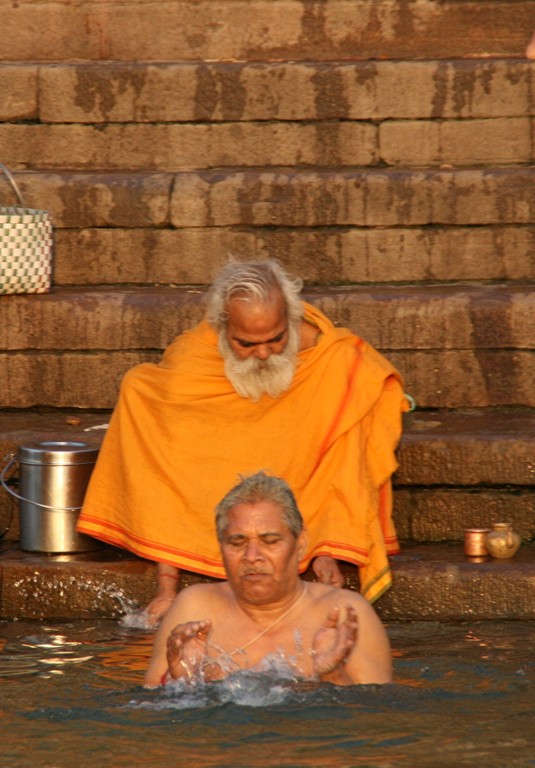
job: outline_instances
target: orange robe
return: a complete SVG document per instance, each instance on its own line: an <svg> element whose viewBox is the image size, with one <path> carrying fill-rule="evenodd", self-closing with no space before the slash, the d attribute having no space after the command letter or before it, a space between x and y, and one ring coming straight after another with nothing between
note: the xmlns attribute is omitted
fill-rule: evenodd
<svg viewBox="0 0 535 768"><path fill-rule="evenodd" d="M407 405L398 373L384 357L347 329L337 328L317 309L305 303L305 319L322 331L317 345L300 353L291 388L277 399L264 395L257 404L237 395L225 375L215 332L205 321L176 339L167 349L160 364L141 364L128 371L93 473L78 522L78 530L149 559L210 576L225 578L215 533L214 508L221 498L239 481L239 476L262 470L284 478L293 489L308 530L310 547L301 565L303 571L317 555L326 555L358 565L362 593L372 602L392 583L387 555L399 551L391 514L391 476L397 467L395 452L401 433L401 416Z"/></svg>

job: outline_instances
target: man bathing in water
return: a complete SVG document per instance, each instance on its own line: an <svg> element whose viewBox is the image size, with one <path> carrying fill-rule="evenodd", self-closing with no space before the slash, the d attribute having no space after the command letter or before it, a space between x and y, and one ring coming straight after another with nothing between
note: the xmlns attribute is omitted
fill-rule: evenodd
<svg viewBox="0 0 535 768"><path fill-rule="evenodd" d="M330 682L338 685L388 683L392 678L391 655L387 635L374 609L361 595L329 585L301 580L298 571L299 562L307 544L303 521L292 492L285 481L260 472L245 479L225 496L216 508L216 530L228 581L193 585L180 592L160 625L144 684L152 687L177 679L216 681L238 670L260 669L263 661L277 655L289 665L297 678Z"/></svg>

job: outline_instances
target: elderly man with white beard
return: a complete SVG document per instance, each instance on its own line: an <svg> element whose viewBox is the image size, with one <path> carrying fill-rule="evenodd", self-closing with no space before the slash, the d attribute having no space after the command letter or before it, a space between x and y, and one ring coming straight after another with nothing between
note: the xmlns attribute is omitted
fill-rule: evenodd
<svg viewBox="0 0 535 768"><path fill-rule="evenodd" d="M399 375L390 363L362 339L346 329L336 328L321 311L300 299L301 279L292 279L275 260L227 263L208 291L205 319L195 328L182 334L169 346L159 364L140 364L126 374L77 524L80 531L158 562L158 592L146 610L153 625L163 617L177 593L181 569L221 579L226 578L210 512L237 476L264 470L285 479L293 489L304 517L309 543L300 563L301 573L310 567L318 581L339 587L344 583L338 560L358 565L361 593L372 603L391 585L388 555L399 551L392 519L391 477L397 466L395 452L401 433L401 413L408 408Z"/></svg>

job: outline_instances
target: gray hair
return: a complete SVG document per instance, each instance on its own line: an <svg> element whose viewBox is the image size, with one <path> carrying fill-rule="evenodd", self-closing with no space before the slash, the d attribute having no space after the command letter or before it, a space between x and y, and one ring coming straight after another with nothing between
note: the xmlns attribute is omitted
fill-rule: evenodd
<svg viewBox="0 0 535 768"><path fill-rule="evenodd" d="M283 519L296 539L302 531L304 526L303 519L298 507L294 494L286 481L278 477L269 476L265 472L261 471L247 477L240 476L241 482L231 489L219 503L216 508L216 530L218 541L222 542L226 530L228 526L228 517L231 509L240 504L252 505L264 501L272 502L281 508Z"/></svg>
<svg viewBox="0 0 535 768"><path fill-rule="evenodd" d="M291 278L277 261L272 259L246 262L231 261L227 263L216 277L208 293L206 317L209 323L219 331L224 327L228 318L228 305L234 298L255 303L267 303L271 300L274 291L280 291L285 301L289 323L299 322L303 314L301 301L299 295L304 282L299 278Z"/></svg>

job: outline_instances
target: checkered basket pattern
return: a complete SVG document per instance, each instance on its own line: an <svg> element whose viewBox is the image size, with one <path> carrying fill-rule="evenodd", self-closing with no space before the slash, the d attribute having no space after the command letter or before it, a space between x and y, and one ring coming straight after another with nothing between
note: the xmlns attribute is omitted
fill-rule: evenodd
<svg viewBox="0 0 535 768"><path fill-rule="evenodd" d="M45 293L49 291L51 286L53 240L53 230L50 214L46 211L16 206L0 206L0 294Z"/></svg>

